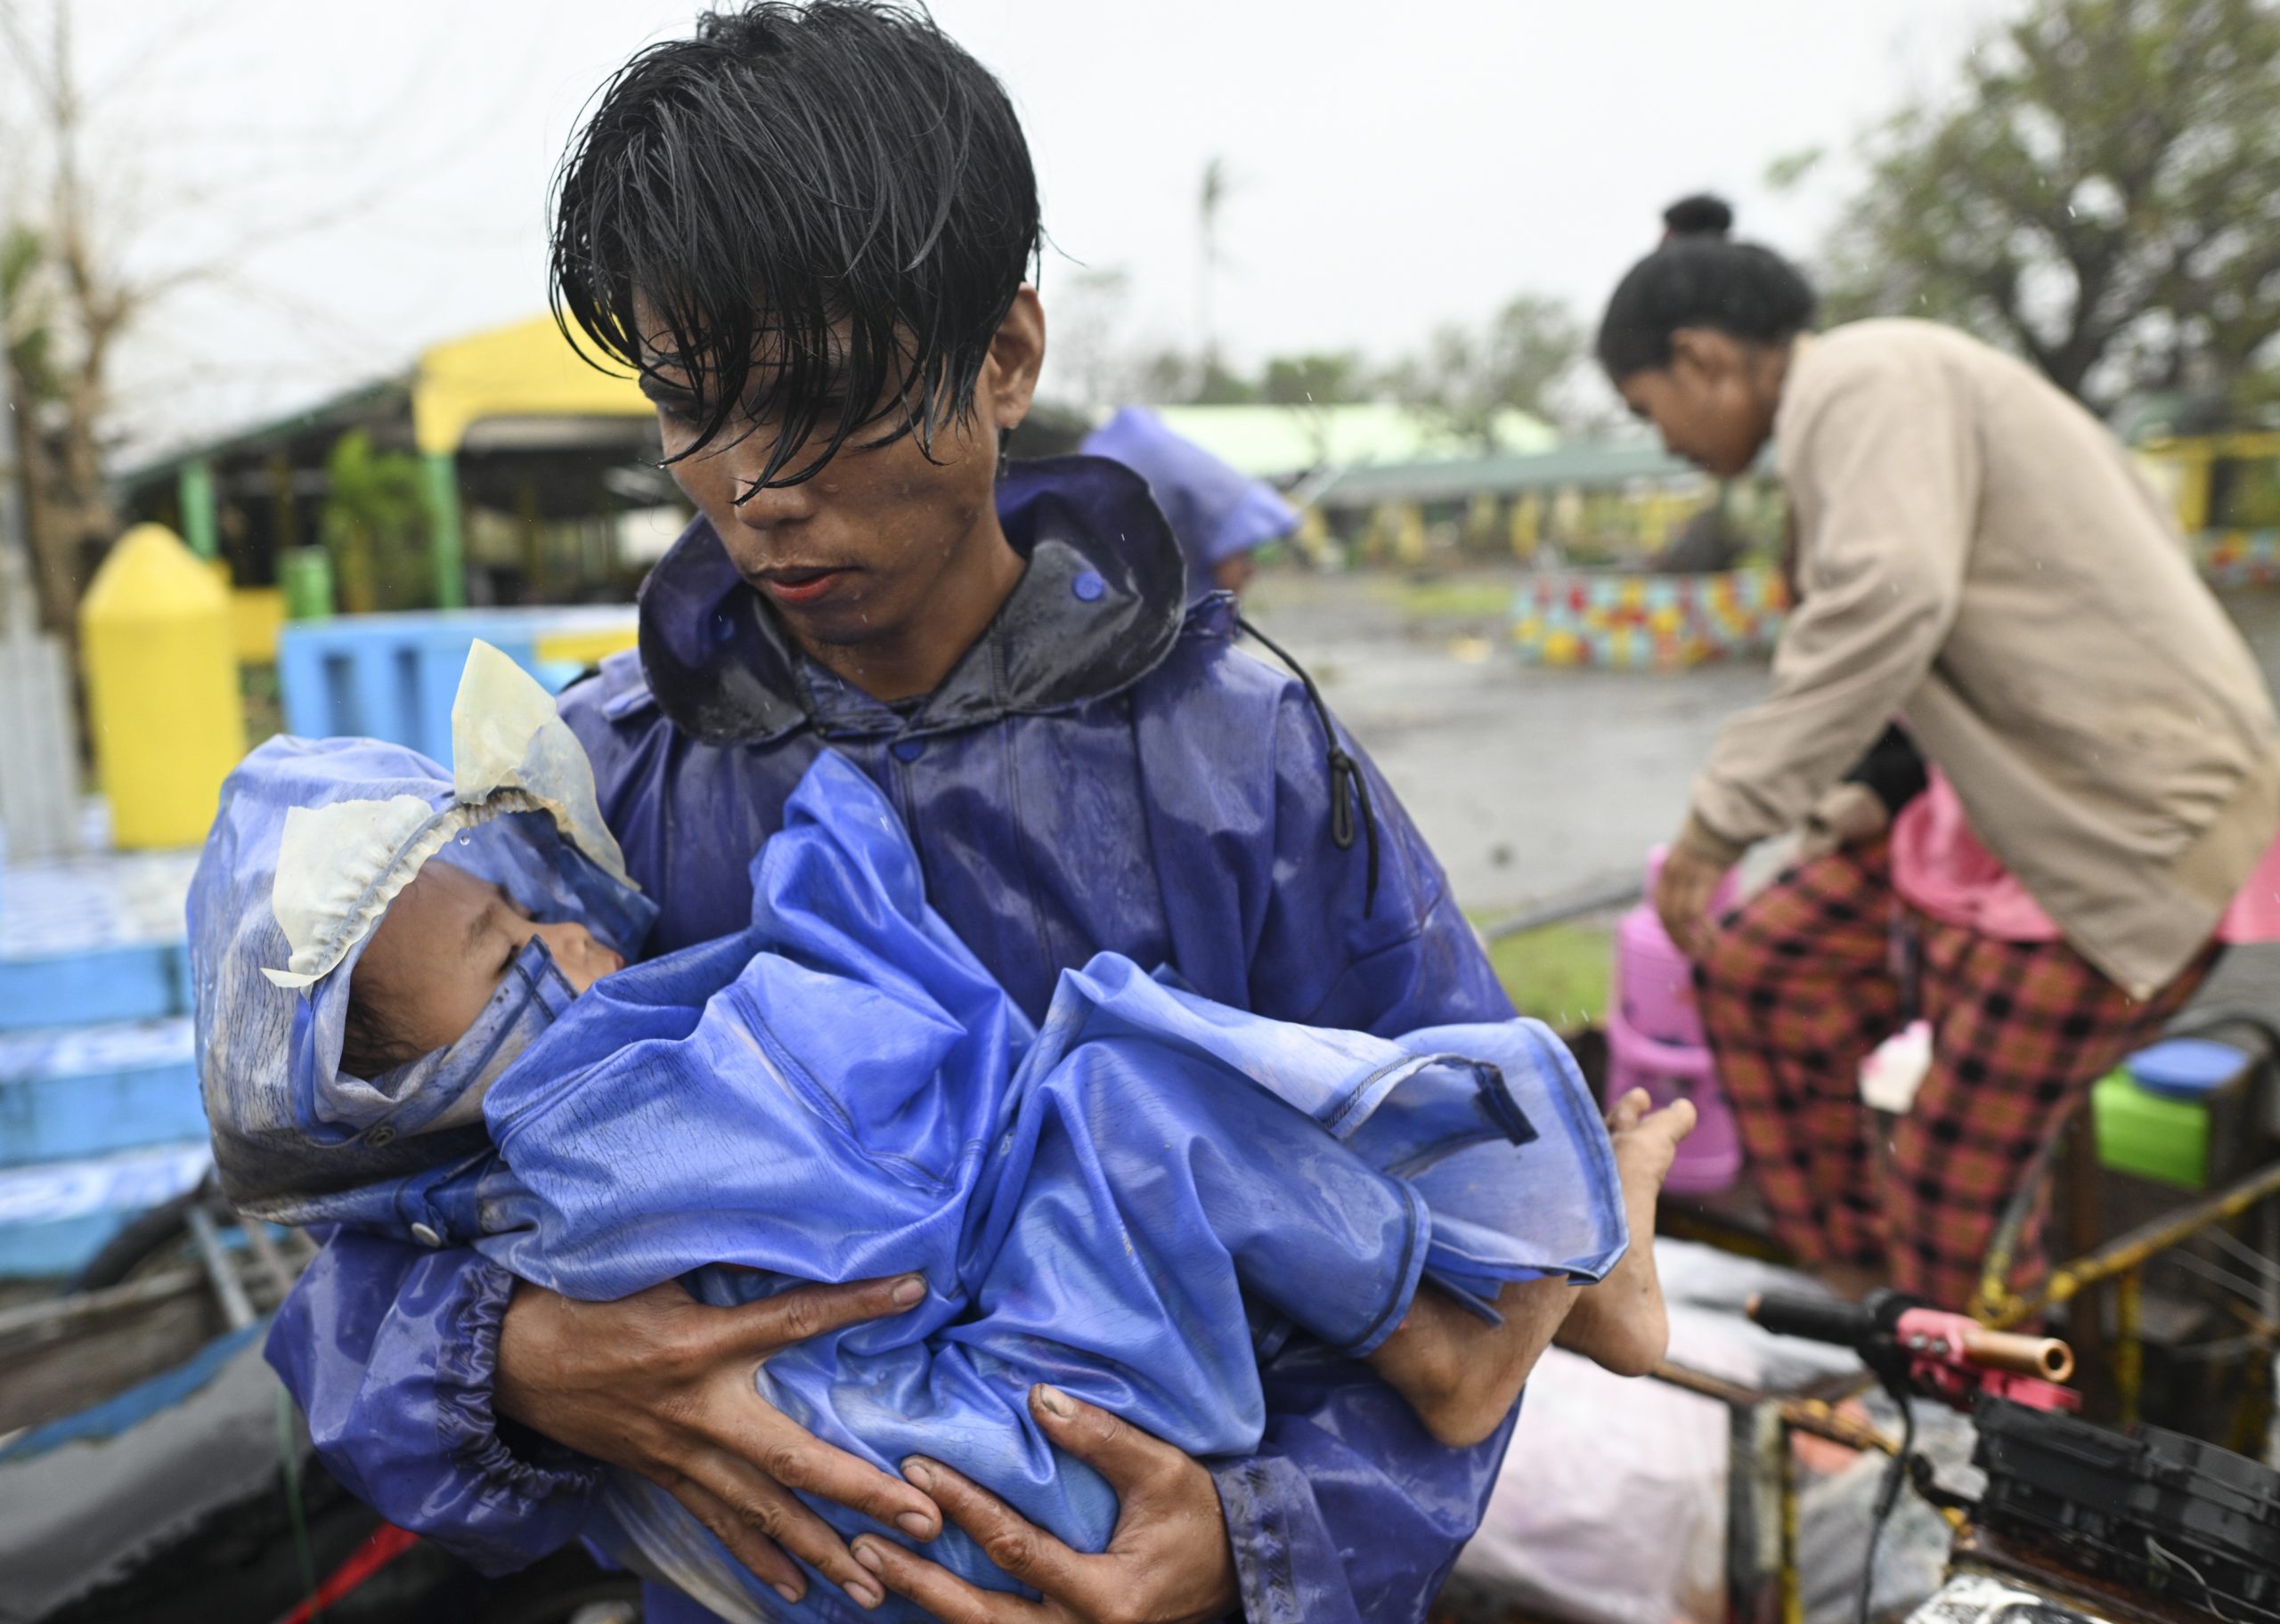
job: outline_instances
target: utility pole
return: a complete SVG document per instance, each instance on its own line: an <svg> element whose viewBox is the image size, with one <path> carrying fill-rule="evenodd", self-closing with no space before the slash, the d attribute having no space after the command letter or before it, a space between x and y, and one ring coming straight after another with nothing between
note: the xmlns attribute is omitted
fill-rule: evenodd
<svg viewBox="0 0 2280 1624"><path fill-rule="evenodd" d="M1200 353L1204 382L1208 384L1219 370L1220 358L1213 310L1214 286L1221 260L1218 243L1218 228L1221 212L1230 191L1230 180L1224 158L1216 155L1206 162L1198 199L1200 230L1197 302Z"/></svg>

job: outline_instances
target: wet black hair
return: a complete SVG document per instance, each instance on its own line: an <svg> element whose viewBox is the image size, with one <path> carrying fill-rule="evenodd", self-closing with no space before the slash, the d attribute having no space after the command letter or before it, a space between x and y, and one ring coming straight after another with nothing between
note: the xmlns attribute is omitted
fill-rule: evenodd
<svg viewBox="0 0 2280 1624"><path fill-rule="evenodd" d="M419 1057L420 1050L377 1004L352 974L349 1000L344 1017L342 1052L338 1069L346 1075L371 1081Z"/></svg>
<svg viewBox="0 0 2280 1624"><path fill-rule="evenodd" d="M991 342L1038 258L1041 225L1034 170L1020 123L1000 84L919 10L868 0L768 1L701 16L693 37L646 48L611 78L566 156L556 183L550 271L552 310L574 345L582 333L603 361L634 367L650 387L685 396L699 448L717 438L740 408L776 436L755 488L802 483L866 428L877 446L915 433L930 458L936 432L969 414ZM655 377L651 359L687 376L685 392ZM637 297L647 313L656 355L645 358Z"/></svg>
<svg viewBox="0 0 2280 1624"><path fill-rule="evenodd" d="M1665 240L1626 273L1609 300L1597 336L1595 353L1609 378L1618 382L1635 372L1668 366L1673 332L1689 327L1711 329L1747 342L1779 343L1809 329L1817 307L1817 296L1803 274L1781 256L1762 246L1729 240L1734 217L1730 207L1716 197L1698 193L1675 202L1665 212Z"/></svg>

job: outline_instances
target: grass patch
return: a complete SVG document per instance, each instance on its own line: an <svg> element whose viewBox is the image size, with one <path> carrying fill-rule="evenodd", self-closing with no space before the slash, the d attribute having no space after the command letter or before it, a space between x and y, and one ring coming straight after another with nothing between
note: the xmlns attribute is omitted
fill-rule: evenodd
<svg viewBox="0 0 2280 1624"><path fill-rule="evenodd" d="M1613 937L1608 928L1563 922L1492 943L1490 951L1492 965L1519 1011L1563 1031L1601 1019L1608 1005Z"/></svg>
<svg viewBox="0 0 2280 1624"><path fill-rule="evenodd" d="M1407 616L1418 619L1480 620L1502 618L1509 611L1513 597L1513 586L1502 581L1458 580L1385 582L1384 594Z"/></svg>

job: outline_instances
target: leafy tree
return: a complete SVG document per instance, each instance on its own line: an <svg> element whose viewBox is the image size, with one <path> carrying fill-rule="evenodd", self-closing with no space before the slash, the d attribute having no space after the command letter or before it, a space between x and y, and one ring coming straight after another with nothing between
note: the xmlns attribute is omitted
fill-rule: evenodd
<svg viewBox="0 0 2280 1624"><path fill-rule="evenodd" d="M1188 392L1188 402L1202 405L1237 405L1256 403L1260 397L1257 384L1223 365L1215 353L1206 356L1197 368L1194 381Z"/></svg>
<svg viewBox="0 0 2280 1624"><path fill-rule="evenodd" d="M351 613L403 607L420 601L431 572L426 559L429 521L418 458L407 451L378 451L362 429L342 434L327 458L325 494L320 522L322 540L331 555L342 606Z"/></svg>
<svg viewBox="0 0 2280 1624"><path fill-rule="evenodd" d="M1513 410L1551 419L1559 415L1554 397L1585 353L1584 330L1561 301L1543 296L1521 295L1506 304L1480 334L1453 324L1433 332L1422 355L1396 368L1389 379L1398 397L1430 415L1462 441L1486 453L1499 449L1497 423L1501 415Z"/></svg>
<svg viewBox="0 0 2280 1624"><path fill-rule="evenodd" d="M1966 61L1954 94L1903 110L1869 142L1869 179L1833 241L1830 315L1915 314L1953 321L2019 351L2062 387L2102 409L2137 391L2185 389L2236 394L2273 356L2280 320L2280 7L2271 0L2032 0L2022 16L1994 31Z"/></svg>
<svg viewBox="0 0 2280 1624"><path fill-rule="evenodd" d="M1367 399L1367 375L1362 357L1354 352L1315 353L1269 359L1258 386L1258 397L1270 403L1287 405L1331 405Z"/></svg>

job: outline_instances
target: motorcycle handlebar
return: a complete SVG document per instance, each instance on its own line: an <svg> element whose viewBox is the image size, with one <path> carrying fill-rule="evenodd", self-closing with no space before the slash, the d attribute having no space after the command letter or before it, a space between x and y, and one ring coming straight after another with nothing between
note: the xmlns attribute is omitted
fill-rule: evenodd
<svg viewBox="0 0 2280 1624"><path fill-rule="evenodd" d="M1877 1329L1876 1317L1867 1306L1828 1299L1771 1295L1753 1297L1745 1309L1749 1318L1770 1333L1858 1349Z"/></svg>

